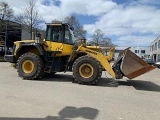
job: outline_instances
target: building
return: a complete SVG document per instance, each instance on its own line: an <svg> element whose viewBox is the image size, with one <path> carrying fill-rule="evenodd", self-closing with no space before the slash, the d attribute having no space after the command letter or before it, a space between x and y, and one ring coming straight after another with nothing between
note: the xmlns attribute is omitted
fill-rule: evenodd
<svg viewBox="0 0 160 120"><path fill-rule="evenodd" d="M13 44L16 40L21 40L21 25L17 23L9 21L6 21L6 26L5 24L3 28L1 28L0 33L0 56L4 56L5 52L5 48L6 48L6 52L9 48L12 48Z"/></svg>
<svg viewBox="0 0 160 120"><path fill-rule="evenodd" d="M152 59L154 59L156 61L160 61L160 36L159 36L151 43L150 48L150 52Z"/></svg>
<svg viewBox="0 0 160 120"><path fill-rule="evenodd" d="M10 48L11 50L15 41L28 40L30 39L30 33L25 29L25 25L22 25L18 23L10 21L6 21L7 24L3 26L5 26L6 27L2 27L4 28L0 30L0 57L3 56L4 56L5 52L6 51L10 50ZM41 30L38 30L44 36L45 32Z"/></svg>

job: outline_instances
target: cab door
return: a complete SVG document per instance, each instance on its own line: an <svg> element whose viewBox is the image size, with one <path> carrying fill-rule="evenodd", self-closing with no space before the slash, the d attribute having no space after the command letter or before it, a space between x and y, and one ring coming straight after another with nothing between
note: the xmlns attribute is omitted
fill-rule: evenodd
<svg viewBox="0 0 160 120"><path fill-rule="evenodd" d="M62 25L51 25L53 26L49 25L47 27L46 33L46 37L45 46L44 46L46 51L62 51L63 49L63 42L62 44L63 40L63 29Z"/></svg>

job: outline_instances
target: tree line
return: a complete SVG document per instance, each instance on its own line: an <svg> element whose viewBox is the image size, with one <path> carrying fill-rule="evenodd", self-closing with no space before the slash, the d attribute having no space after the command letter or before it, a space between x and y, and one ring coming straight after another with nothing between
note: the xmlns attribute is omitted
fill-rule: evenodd
<svg viewBox="0 0 160 120"><path fill-rule="evenodd" d="M5 29L6 21L13 21L19 23L23 25L24 29L29 32L30 36L30 40L32 37L32 31L33 33L35 29L38 28L39 25L43 20L39 13L39 12L35 3L35 0L29 0L27 5L22 11L19 15L15 16L14 17L14 12L12 8L10 7L8 3L4 1L0 2L0 33L1 31L1 30ZM105 35L101 29L96 29L93 33L90 40L87 40L88 44L89 45L93 45L105 47L110 46L114 46L110 38L106 37L105 36ZM83 25L80 24L76 17L72 15L73 16L66 16L62 21L69 24L70 25L74 28L74 33L75 39L85 38L86 34L86 32L88 31L84 30ZM51 22L59 22L59 20L54 20Z"/></svg>

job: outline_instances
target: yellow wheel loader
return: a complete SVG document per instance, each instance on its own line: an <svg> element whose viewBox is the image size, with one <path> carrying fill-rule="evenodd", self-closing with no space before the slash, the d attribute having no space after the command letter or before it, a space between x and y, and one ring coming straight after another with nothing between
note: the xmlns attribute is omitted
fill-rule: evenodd
<svg viewBox="0 0 160 120"><path fill-rule="evenodd" d="M16 64L18 75L24 79L37 79L44 76L46 72L47 73L54 74L57 72L61 72L72 71L74 79L79 83L89 85L96 84L101 77L103 71L107 72L116 79L120 79L124 76L129 77L127 78L132 79L149 71L156 68L148 64L128 49L123 50L120 54L116 62L111 67L110 62L112 59L114 52L114 48L110 48L107 56L103 55L97 47L93 46L86 46L86 40L84 39L74 41L73 28L67 24L63 23L52 23L46 25L46 38L42 41L38 35L35 40L26 40L18 41L14 42L13 51L13 55L5 55L5 60L12 63Z"/></svg>

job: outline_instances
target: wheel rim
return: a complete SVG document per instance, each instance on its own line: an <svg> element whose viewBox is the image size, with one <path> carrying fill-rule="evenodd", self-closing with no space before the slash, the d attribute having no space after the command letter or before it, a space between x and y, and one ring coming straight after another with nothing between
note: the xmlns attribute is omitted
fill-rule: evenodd
<svg viewBox="0 0 160 120"><path fill-rule="evenodd" d="M79 71L80 75L84 78L89 78L93 75L94 71L93 67L91 67L93 66L87 63L85 63L81 65L79 69Z"/></svg>
<svg viewBox="0 0 160 120"><path fill-rule="evenodd" d="M30 60L25 60L22 64L22 69L25 73L29 73L33 72L34 68L34 65L32 61Z"/></svg>

